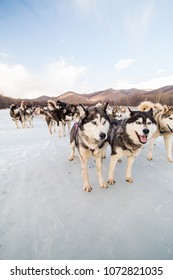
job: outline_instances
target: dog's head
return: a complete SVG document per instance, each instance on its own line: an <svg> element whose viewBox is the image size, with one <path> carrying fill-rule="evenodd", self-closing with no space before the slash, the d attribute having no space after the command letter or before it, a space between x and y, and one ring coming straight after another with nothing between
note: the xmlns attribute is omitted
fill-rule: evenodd
<svg viewBox="0 0 173 280"><path fill-rule="evenodd" d="M106 111L108 104L107 102L104 106L91 106L86 108L80 104L78 108L80 113L80 115L79 128L84 132L87 137L94 139L98 140L96 141L104 140L108 137L107 136L109 129L110 124L109 119L109 118Z"/></svg>
<svg viewBox="0 0 173 280"><path fill-rule="evenodd" d="M126 123L126 129L127 133L132 140L133 140L135 144L140 144L138 143L144 144L148 141L156 130L157 129L156 122L154 119L153 115L153 111L152 109L146 112L136 111L131 111L129 108L130 112L130 116Z"/></svg>
<svg viewBox="0 0 173 280"><path fill-rule="evenodd" d="M161 116L161 126L172 133L173 133L173 107L169 107L166 105L164 105L163 108Z"/></svg>

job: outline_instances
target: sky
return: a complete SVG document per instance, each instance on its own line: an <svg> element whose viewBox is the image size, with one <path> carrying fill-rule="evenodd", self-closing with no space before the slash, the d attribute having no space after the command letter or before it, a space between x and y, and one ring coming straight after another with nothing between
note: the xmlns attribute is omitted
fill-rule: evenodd
<svg viewBox="0 0 173 280"><path fill-rule="evenodd" d="M78 93L89 93L110 88L121 89L137 88L142 89L154 89L173 84L173 0L167 0L43 0L0 0L0 94L18 98L34 98L42 95L57 96L67 91L74 91Z"/></svg>

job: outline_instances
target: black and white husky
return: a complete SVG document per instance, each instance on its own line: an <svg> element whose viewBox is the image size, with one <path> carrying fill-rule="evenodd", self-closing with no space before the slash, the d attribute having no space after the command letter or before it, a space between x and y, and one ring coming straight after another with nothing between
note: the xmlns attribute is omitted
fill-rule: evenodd
<svg viewBox="0 0 173 280"><path fill-rule="evenodd" d="M33 127L33 119L35 115L35 112L36 108L31 106L28 106L24 104L24 101L22 101L20 106L19 108L16 104L12 104L10 107L10 115L16 126L16 128L19 128L18 122L20 122L22 126L22 128L29 127Z"/></svg>
<svg viewBox="0 0 173 280"><path fill-rule="evenodd" d="M91 192L92 188L89 181L88 175L87 164L89 157L94 156L96 162L96 166L99 180L100 188L107 188L107 184L104 181L102 173L102 156L104 147L106 143L109 129L110 125L109 118L106 112L107 106L109 104L105 104L105 106L100 107L92 106L85 108L80 104L78 107L80 114L80 118L79 122L74 124L71 130L70 135L70 143L72 151L69 159L70 161L74 159L75 147L77 147L79 154L80 159L82 168L83 182L83 189L88 192Z"/></svg>
<svg viewBox="0 0 173 280"><path fill-rule="evenodd" d="M135 159L140 153L142 149L143 144L147 143L148 139L150 139L156 130L156 123L153 117L153 111L151 110L147 112L134 111L130 111L130 117L127 119L120 120L115 123L111 124L108 140L111 147L111 154L109 171L108 178L108 183L112 185L115 183L114 176L114 172L116 164L122 156L126 156L127 158L126 181L131 183L133 182L132 173L132 167Z"/></svg>
<svg viewBox="0 0 173 280"><path fill-rule="evenodd" d="M162 136L163 136L167 155L168 161L173 162L172 150L173 140L173 106L162 105L159 103L153 103L149 101L143 101L138 107L139 110L143 111L147 111L151 109L151 107L154 111L154 118L157 124L157 130L153 135L151 139L149 144L149 148L148 159L151 160L153 159L153 151L154 143L157 137Z"/></svg>
<svg viewBox="0 0 173 280"><path fill-rule="evenodd" d="M22 119L20 111L20 110L19 106L18 108L16 104L12 104L10 107L10 115L15 124L17 129L19 129L18 121L19 122L22 124Z"/></svg>

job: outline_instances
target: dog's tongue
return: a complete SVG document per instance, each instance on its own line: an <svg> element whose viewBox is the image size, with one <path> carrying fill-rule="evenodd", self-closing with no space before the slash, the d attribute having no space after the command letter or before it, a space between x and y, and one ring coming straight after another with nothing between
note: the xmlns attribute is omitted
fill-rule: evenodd
<svg viewBox="0 0 173 280"><path fill-rule="evenodd" d="M147 139L146 135L139 135L140 141L140 142L145 143L147 142Z"/></svg>

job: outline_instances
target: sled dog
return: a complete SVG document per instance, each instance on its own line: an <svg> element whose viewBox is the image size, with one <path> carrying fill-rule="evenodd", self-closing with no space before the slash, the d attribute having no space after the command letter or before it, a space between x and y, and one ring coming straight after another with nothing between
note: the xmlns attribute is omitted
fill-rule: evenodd
<svg viewBox="0 0 173 280"><path fill-rule="evenodd" d="M138 107L138 109L142 111L147 111L153 108L154 112L154 117L157 124L157 130L153 135L149 143L149 148L148 159L151 160L153 159L153 151L154 143L157 137L162 136L163 136L167 155L168 160L173 163L172 149L173 129L173 107L170 107L166 105L162 106L159 102L155 104L149 101L143 101Z"/></svg>
<svg viewBox="0 0 173 280"><path fill-rule="evenodd" d="M124 119L118 121L116 120L111 124L108 137L108 141L111 147L111 154L109 171L108 178L108 183L112 185L115 183L114 176L114 172L116 164L122 156L126 156L127 158L126 181L131 183L133 182L132 173L132 168L135 158L141 153L142 147L151 137L156 130L156 123L153 117L153 113L152 108L149 112L131 111L129 108L130 112L130 118Z"/></svg>
<svg viewBox="0 0 173 280"><path fill-rule="evenodd" d="M71 130L70 134L70 138L71 154L69 159L70 161L74 159L75 147L77 147L79 154L80 159L82 168L83 182L83 189L88 192L91 192L92 188L90 184L88 175L87 164L89 157L94 156L96 163L97 172L98 174L99 184L101 188L107 188L107 184L104 181L102 173L102 155L105 144L107 140L108 133L110 124L109 122L109 118L107 114L106 110L108 103L106 103L104 107L91 106L85 109L81 104L78 107L80 114L80 118L79 122L74 124Z"/></svg>
<svg viewBox="0 0 173 280"><path fill-rule="evenodd" d="M20 121L22 125L22 120L20 112L20 108L18 108L16 104L12 104L10 107L10 115L15 124L17 129L19 129L18 121L19 123Z"/></svg>

